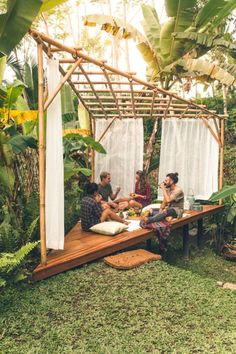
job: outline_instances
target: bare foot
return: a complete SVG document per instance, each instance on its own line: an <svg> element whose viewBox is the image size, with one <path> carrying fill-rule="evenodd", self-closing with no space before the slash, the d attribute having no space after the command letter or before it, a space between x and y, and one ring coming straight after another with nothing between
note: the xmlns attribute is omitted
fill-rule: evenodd
<svg viewBox="0 0 236 354"><path fill-rule="evenodd" d="M145 222L149 221L148 220L148 217L146 216L141 216L141 220Z"/></svg>

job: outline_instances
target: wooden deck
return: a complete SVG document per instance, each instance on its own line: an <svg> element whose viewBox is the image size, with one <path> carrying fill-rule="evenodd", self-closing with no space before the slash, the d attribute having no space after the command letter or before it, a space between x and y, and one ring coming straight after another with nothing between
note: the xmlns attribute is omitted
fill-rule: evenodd
<svg viewBox="0 0 236 354"><path fill-rule="evenodd" d="M32 276L34 281L42 280L51 276L73 268L99 258L106 256L115 252L151 239L154 235L153 231L145 229L140 229L130 232L124 232L115 236L108 236L82 231L79 223L65 236L65 249L58 251L51 251L47 258L47 265L43 266L39 265L34 271ZM188 257L188 223L198 221L199 230L198 235L198 243L200 244L202 233L202 219L207 216L214 214L223 210L223 206L204 206L204 210L200 212L194 211L188 211L189 216L183 218L172 222L171 229L174 230L180 227L183 227L183 241L184 255Z"/></svg>

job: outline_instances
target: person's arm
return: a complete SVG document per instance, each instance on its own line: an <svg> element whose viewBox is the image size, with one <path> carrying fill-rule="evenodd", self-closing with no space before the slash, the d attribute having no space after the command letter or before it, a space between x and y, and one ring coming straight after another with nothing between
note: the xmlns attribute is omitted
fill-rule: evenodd
<svg viewBox="0 0 236 354"><path fill-rule="evenodd" d="M112 190L111 188L111 192L109 196L110 196L111 200L115 200L117 197L117 196L121 189L120 187L117 187L114 194L112 191Z"/></svg>
<svg viewBox="0 0 236 354"><path fill-rule="evenodd" d="M162 189L164 199L163 203L165 201L166 204L170 203L172 199L171 198L168 192L167 191L167 190L163 182L160 184L160 188Z"/></svg>
<svg viewBox="0 0 236 354"><path fill-rule="evenodd" d="M138 193L133 193L133 197L134 199L137 198L141 198L141 199L150 201L151 199L151 191L150 184L147 184L146 188L146 192L145 195L137 194Z"/></svg>
<svg viewBox="0 0 236 354"><path fill-rule="evenodd" d="M102 214L102 210L101 203L96 201L95 199L94 208L94 215L98 217L99 219L101 215Z"/></svg>

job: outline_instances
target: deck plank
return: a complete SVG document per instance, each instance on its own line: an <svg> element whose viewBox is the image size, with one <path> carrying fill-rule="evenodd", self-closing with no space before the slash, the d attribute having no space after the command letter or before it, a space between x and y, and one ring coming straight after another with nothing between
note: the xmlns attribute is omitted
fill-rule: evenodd
<svg viewBox="0 0 236 354"><path fill-rule="evenodd" d="M51 276L102 257L106 256L115 252L140 243L153 237L154 235L153 230L141 229L130 232L126 231L115 236L107 236L89 232L82 231L80 227L80 223L77 223L65 237L65 246L64 250L51 251L47 257L47 266L38 265L34 271L32 277L34 281L42 280ZM214 206L204 206L203 211L192 211L186 212L190 215L181 219L172 221L171 228L173 230L195 221L223 210L223 206Z"/></svg>

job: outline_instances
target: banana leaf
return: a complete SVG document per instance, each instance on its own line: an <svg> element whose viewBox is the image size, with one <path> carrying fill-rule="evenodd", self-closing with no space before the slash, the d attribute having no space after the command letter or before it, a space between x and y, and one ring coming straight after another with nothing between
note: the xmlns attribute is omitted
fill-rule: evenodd
<svg viewBox="0 0 236 354"><path fill-rule="evenodd" d="M155 9L150 6L146 5L142 5L142 10L143 16L145 21L142 22L142 25L148 40L154 50L160 53L160 33L161 27L158 16Z"/></svg>
<svg viewBox="0 0 236 354"><path fill-rule="evenodd" d="M63 3L67 2L69 0L42 0L43 4L40 8L40 12L45 12L50 10L57 6L62 4Z"/></svg>
<svg viewBox="0 0 236 354"><path fill-rule="evenodd" d="M223 187L221 191L220 191L213 193L209 199L209 201L215 202L221 199L224 199L235 194L236 192L236 185L228 186L227 185Z"/></svg>
<svg viewBox="0 0 236 354"><path fill-rule="evenodd" d="M0 50L1 56L4 54L9 56L10 53L23 37L31 25L38 13L42 4L42 0L7 0L7 13L1 14L0 17Z"/></svg>
<svg viewBox="0 0 236 354"><path fill-rule="evenodd" d="M10 190L12 190L14 185L15 179L15 175L13 171L10 167L4 166L0 166L0 183L6 188Z"/></svg>
<svg viewBox="0 0 236 354"><path fill-rule="evenodd" d="M193 41L197 44L207 47L211 49L214 47L222 47L228 49L232 51L236 51L236 45L233 43L226 40L220 38L216 38L213 36L206 33L188 32L175 32L171 35L176 39L184 39Z"/></svg>
<svg viewBox="0 0 236 354"><path fill-rule="evenodd" d="M219 26L222 22L224 20L229 16L236 7L236 1L234 0L230 0L232 1L227 1L226 5L217 13L217 15L213 21L210 21L210 26L209 30L211 30Z"/></svg>
<svg viewBox="0 0 236 354"><path fill-rule="evenodd" d="M177 61L167 66L162 70L167 73L173 72L171 73L175 73L176 68L182 68L186 72L190 74L194 77L204 76L206 80L210 81L211 80L217 80L223 84L229 86L234 85L236 78L227 71L222 68L218 65L213 63L208 62L207 60L199 59L184 58Z"/></svg>
<svg viewBox="0 0 236 354"><path fill-rule="evenodd" d="M3 78L6 66L7 58L6 56L2 56L4 57L0 57L0 85L1 85Z"/></svg>
<svg viewBox="0 0 236 354"><path fill-rule="evenodd" d="M184 11L186 9L191 10L196 6L197 2L197 0L165 0L165 6L166 12L169 17L175 17L178 10L178 8L182 11Z"/></svg>
<svg viewBox="0 0 236 354"><path fill-rule="evenodd" d="M11 147L13 152L17 154L22 152L26 150L29 147L33 148L37 148L37 140L30 136L24 136L19 134L9 139L8 143Z"/></svg>

